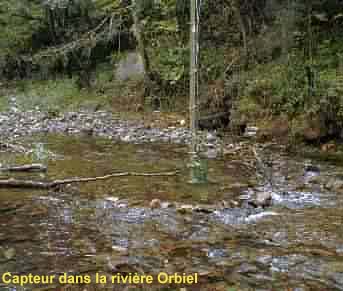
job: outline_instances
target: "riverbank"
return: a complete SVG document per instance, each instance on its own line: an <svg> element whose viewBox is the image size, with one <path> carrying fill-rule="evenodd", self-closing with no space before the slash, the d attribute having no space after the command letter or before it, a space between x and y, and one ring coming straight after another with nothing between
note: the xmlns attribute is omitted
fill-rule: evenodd
<svg viewBox="0 0 343 291"><path fill-rule="evenodd" d="M3 141L12 141L20 137L29 136L44 133L52 133L100 137L122 142L137 143L165 143L186 144L190 144L191 135L187 127L186 121L177 115L163 114L159 112L150 112L147 117L135 114L133 118L124 119L121 115L117 115L108 111L99 111L83 110L60 113L53 113L45 112L40 109L23 111L15 102L15 98L12 98L12 103L7 111L0 113L0 133ZM215 132L205 132L200 134L202 149L211 149L219 152L221 149L221 141Z"/></svg>

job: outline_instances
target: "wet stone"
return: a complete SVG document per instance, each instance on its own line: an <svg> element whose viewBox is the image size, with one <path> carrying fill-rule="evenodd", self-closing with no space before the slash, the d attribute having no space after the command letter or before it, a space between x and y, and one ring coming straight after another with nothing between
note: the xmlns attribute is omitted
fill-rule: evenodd
<svg viewBox="0 0 343 291"><path fill-rule="evenodd" d="M338 192L343 192L343 181L341 180L335 179L337 178L332 178L325 184L325 188L328 190Z"/></svg>
<svg viewBox="0 0 343 291"><path fill-rule="evenodd" d="M272 202L272 196L270 192L257 192L255 195L252 200L249 200L249 204L253 205L255 207L267 207L271 206Z"/></svg>
<svg viewBox="0 0 343 291"><path fill-rule="evenodd" d="M305 171L308 172L314 172L319 173L320 171L320 170L319 166L311 164L307 164L309 165L305 165Z"/></svg>

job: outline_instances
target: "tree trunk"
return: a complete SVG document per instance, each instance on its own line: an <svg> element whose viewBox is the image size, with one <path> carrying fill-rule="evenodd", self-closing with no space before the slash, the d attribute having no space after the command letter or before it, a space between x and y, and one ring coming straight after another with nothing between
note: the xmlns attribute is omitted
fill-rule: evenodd
<svg viewBox="0 0 343 291"><path fill-rule="evenodd" d="M46 8L46 12L49 30L52 42L55 44L56 44L57 40L57 35L55 25L55 21L54 14L53 10L48 7Z"/></svg>
<svg viewBox="0 0 343 291"><path fill-rule="evenodd" d="M315 82L314 78L313 61L313 41L312 20L312 4L310 0L306 0L307 20L307 33L308 43L307 54L308 63L306 66L306 73L308 81L308 96L309 100L314 96L315 92Z"/></svg>
<svg viewBox="0 0 343 291"><path fill-rule="evenodd" d="M234 3L234 10L239 26L241 33L243 45L244 55L244 62L245 68L248 64L248 62L249 54L248 49L247 32L246 26L243 18L241 14L241 9L240 5L239 0L235 0Z"/></svg>
<svg viewBox="0 0 343 291"><path fill-rule="evenodd" d="M289 47L288 48L289 36L289 30L288 32L289 27L288 22L289 24L290 11L289 2L288 0L287 6L282 14L282 22L281 26L282 32L282 57L287 58Z"/></svg>
<svg viewBox="0 0 343 291"><path fill-rule="evenodd" d="M142 60L145 73L145 80L147 83L147 87L151 86L152 76L152 72L150 62L146 48L146 44L144 36L144 32L142 27L141 22L138 16L138 7L136 2L135 1L135 6L133 10L132 15L134 23L134 34L137 42L138 48L138 52L140 55Z"/></svg>

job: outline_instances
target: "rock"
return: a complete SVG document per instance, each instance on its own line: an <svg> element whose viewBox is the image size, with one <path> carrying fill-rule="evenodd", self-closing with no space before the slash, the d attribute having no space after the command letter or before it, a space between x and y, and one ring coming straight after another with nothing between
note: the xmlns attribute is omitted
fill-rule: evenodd
<svg viewBox="0 0 343 291"><path fill-rule="evenodd" d="M104 200L111 202L116 203L120 200L119 199L118 197L106 197Z"/></svg>
<svg viewBox="0 0 343 291"><path fill-rule="evenodd" d="M319 127L309 127L304 130L302 135L305 141L309 142L313 142L314 141L319 140L322 135L321 136L321 131Z"/></svg>
<svg viewBox="0 0 343 291"><path fill-rule="evenodd" d="M112 246L112 250L120 253L127 253L128 251L129 250L125 247L114 245Z"/></svg>
<svg viewBox="0 0 343 291"><path fill-rule="evenodd" d="M307 164L306 166L305 164L305 171L308 172L314 172L319 173L320 171L319 167L315 165L311 164Z"/></svg>
<svg viewBox="0 0 343 291"><path fill-rule="evenodd" d="M244 136L247 137L254 137L256 136L258 131L258 127L252 126L247 126L245 129Z"/></svg>
<svg viewBox="0 0 343 291"><path fill-rule="evenodd" d="M14 113L8 111L0 115L0 129L1 137L5 140L9 137L13 139L21 136L30 135L41 132L47 133L50 132L55 133L78 134L86 136L100 136L109 138L115 140L138 143L151 141L156 142L186 143L190 143L191 137L190 130L178 126L186 123L186 119L176 120L173 127L161 129L154 128L157 124L147 127L140 123L124 121L110 113L104 111L90 112L89 110L85 111L80 111L76 112L69 112L61 114L45 114L39 111L30 111ZM215 157L218 153L218 138L215 133L211 133L207 136L210 141L206 141L206 135L204 141L204 153L209 147L208 156Z"/></svg>
<svg viewBox="0 0 343 291"><path fill-rule="evenodd" d="M161 208L164 209L175 207L175 203L166 201L165 202L161 202Z"/></svg>
<svg viewBox="0 0 343 291"><path fill-rule="evenodd" d="M161 200L159 199L153 199L150 203L149 205L152 210L155 209L160 209L162 206Z"/></svg>
<svg viewBox="0 0 343 291"><path fill-rule="evenodd" d="M206 157L210 159L214 159L218 156L219 152L218 154L218 149L214 148L208 148L205 154Z"/></svg>
<svg viewBox="0 0 343 291"><path fill-rule="evenodd" d="M322 177L318 175L313 175L315 176L311 176L308 180L307 182L311 184L315 184L320 185L322 184Z"/></svg>
<svg viewBox="0 0 343 291"><path fill-rule="evenodd" d="M300 136L304 141L308 142L312 142L317 141L327 135L327 130L324 125L320 118L318 116L314 117L303 116L300 121L300 124L296 131L297 131Z"/></svg>
<svg viewBox="0 0 343 291"><path fill-rule="evenodd" d="M230 184L229 187L231 190L234 189L245 189L249 187L249 184L248 183L244 183L237 182Z"/></svg>
<svg viewBox="0 0 343 291"><path fill-rule="evenodd" d="M330 142L323 144L321 147L321 151L326 152L333 152L337 150L337 148L336 144L332 142Z"/></svg>
<svg viewBox="0 0 343 291"><path fill-rule="evenodd" d="M120 139L125 142L130 142L132 138L130 135L125 135L127 136L124 136Z"/></svg>
<svg viewBox="0 0 343 291"><path fill-rule="evenodd" d="M275 212L269 211L265 211L260 213L250 215L247 217L245 219L246 222L253 222L258 220L267 216L278 216L279 214Z"/></svg>
<svg viewBox="0 0 343 291"><path fill-rule="evenodd" d="M234 200L228 200L230 201L223 200L221 201L217 204L217 209L226 209L239 207L239 202Z"/></svg>
<svg viewBox="0 0 343 291"><path fill-rule="evenodd" d="M194 207L193 211L207 214L213 213L216 210L215 207L214 207L210 205L196 205L198 206Z"/></svg>
<svg viewBox="0 0 343 291"><path fill-rule="evenodd" d="M301 184L297 184L295 188L295 191L302 192L309 190L307 189L308 185L307 187L306 183L299 183Z"/></svg>
<svg viewBox="0 0 343 291"><path fill-rule="evenodd" d="M16 256L16 252L14 248L9 248L5 250L3 250L3 256L8 260L10 260Z"/></svg>
<svg viewBox="0 0 343 291"><path fill-rule="evenodd" d="M92 136L94 132L94 129L91 127L85 127L81 128L81 133L86 136Z"/></svg>
<svg viewBox="0 0 343 291"><path fill-rule="evenodd" d="M190 213L193 211L193 206L191 205L182 205L178 207L177 207L176 211L181 214L185 214Z"/></svg>
<svg viewBox="0 0 343 291"><path fill-rule="evenodd" d="M124 58L118 63L117 68L115 74L117 79L124 81L131 78L144 77L144 68L143 61L141 57L138 53L134 52L131 52L127 54L125 58Z"/></svg>
<svg viewBox="0 0 343 291"><path fill-rule="evenodd" d="M186 121L183 119L179 121L180 126L185 126L186 125Z"/></svg>
<svg viewBox="0 0 343 291"><path fill-rule="evenodd" d="M248 202L249 204L254 206L255 207L262 207L262 208L271 206L272 202L272 197L270 192L258 192L252 200Z"/></svg>
<svg viewBox="0 0 343 291"><path fill-rule="evenodd" d="M343 193L343 181L341 180L335 179L337 178L332 178L324 185L325 189L336 192L341 193Z"/></svg>
<svg viewBox="0 0 343 291"><path fill-rule="evenodd" d="M209 143L210 141L210 143L215 141L216 140L216 136L212 133L208 132L206 138Z"/></svg>
<svg viewBox="0 0 343 291"><path fill-rule="evenodd" d="M228 126L230 120L229 117L230 113L228 112L221 112L217 113L209 114L204 113L200 113L201 116L198 120L198 125L200 130L216 130L222 128L222 129Z"/></svg>
<svg viewBox="0 0 343 291"><path fill-rule="evenodd" d="M268 140L277 139L283 139L287 137L289 133L290 129L288 118L288 117L282 115L270 121L257 132L257 140L263 142Z"/></svg>
<svg viewBox="0 0 343 291"><path fill-rule="evenodd" d="M256 273L258 270L256 266L251 264L246 263L242 263L237 269L236 271L239 273Z"/></svg>
<svg viewBox="0 0 343 291"><path fill-rule="evenodd" d="M256 201L257 205L259 205L263 207L270 206L272 201L272 197L270 192L259 192L261 193L257 193L256 197Z"/></svg>

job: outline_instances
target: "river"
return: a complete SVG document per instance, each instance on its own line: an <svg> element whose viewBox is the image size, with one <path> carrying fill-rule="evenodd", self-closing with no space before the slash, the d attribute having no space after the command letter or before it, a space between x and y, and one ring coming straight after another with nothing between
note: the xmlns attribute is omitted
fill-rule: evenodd
<svg viewBox="0 0 343 291"><path fill-rule="evenodd" d="M167 143L148 143L136 145L98 137L50 134L21 137L21 144L33 149L30 153L11 153L4 151L0 153L2 164L23 164L31 162L42 162L48 166L48 173L15 174L1 173L1 178L13 177L44 181L72 177L93 177L115 172L135 171L140 172L158 172L180 170L178 175L167 177L118 177L104 181L75 184L49 190L0 189L0 274L7 272L19 275L36 274L61 276L65 273L92 277L101 274L109 278L116 273L158 276L160 272L173 273L197 274L199 283L190 285L162 284L127 286L123 284L95 284L94 280L89 284L60 284L56 282L49 284L24 285L0 283L0 290L232 290L343 290L343 196L338 183L343 179L342 165L290 155L278 149L262 148L261 152L272 160L273 188L257 178L249 156L237 152L217 156L208 160L209 183L196 185L189 183L189 175L187 150L186 146ZM252 206L247 202L257 192L269 192L272 199L271 206L265 208ZM152 199L159 199L161 206L151 208Z"/></svg>

